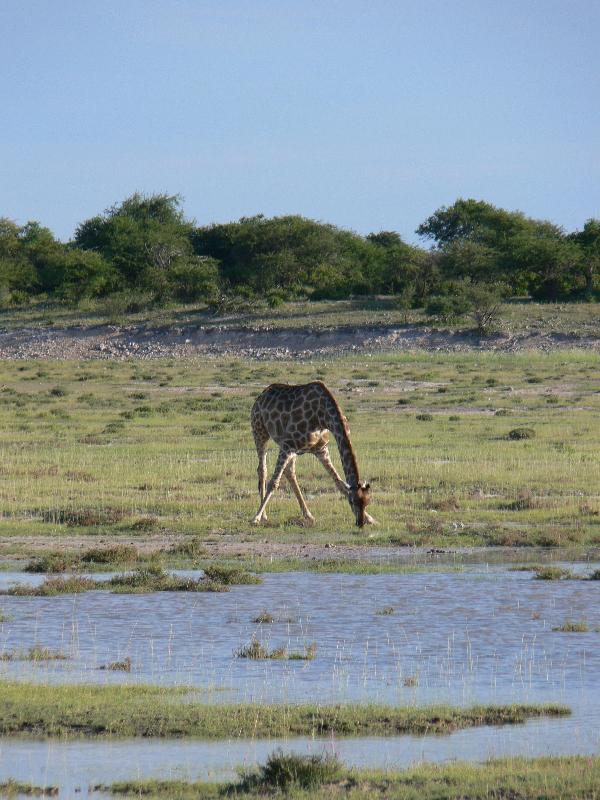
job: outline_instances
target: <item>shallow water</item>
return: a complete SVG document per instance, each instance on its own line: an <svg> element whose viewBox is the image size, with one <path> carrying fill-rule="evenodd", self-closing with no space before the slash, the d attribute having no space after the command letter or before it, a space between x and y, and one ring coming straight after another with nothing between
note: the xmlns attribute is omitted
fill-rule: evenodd
<svg viewBox="0 0 600 800"><path fill-rule="evenodd" d="M530 572L511 572L506 565L478 565L461 572L370 575L293 573L264 575L264 585L234 587L226 594L159 593L144 595L117 595L104 591L50 598L0 598L0 610L13 618L0 624L0 653L37 644L70 654L68 662L0 662L0 674L27 679L79 682L137 682L196 686L210 702L254 701L387 702L396 704L561 702L575 711L570 719L538 721L517 727L466 731L442 738L420 737L336 742L339 754L350 763L384 766L403 765L419 759L485 758L491 755L598 752L600 745L600 631L600 581L535 581ZM125 777L165 775L182 768L191 777L206 776L208 770L221 777L235 765L263 759L276 743L135 742L129 743L56 743L4 742L0 747L0 779L9 775L32 781L41 769L65 769L62 780L75 768L100 770L81 774L80 782L105 782ZM233 654L255 634L269 648L284 646L296 651L315 641L318 653L313 661L250 661ZM129 656L134 666L130 674L99 670L100 666ZM568 620L588 622L588 633L560 633L551 630ZM273 624L254 625L251 620L264 608L281 620ZM0 574L0 587L14 580L40 581L40 575ZM294 742L294 748L322 747L322 743ZM16 763L25 763L28 775L14 773ZM588 573L598 565L587 564L577 569ZM377 612L391 606L395 613L380 616Z"/></svg>
<svg viewBox="0 0 600 800"><path fill-rule="evenodd" d="M508 756L534 756L599 753L600 732L566 719L559 719L550 724L536 720L523 726L489 727L461 731L449 736L408 736L389 738L331 739L248 740L220 742L147 740L63 742L14 741L0 739L0 780L7 776L41 785L57 785L61 787L61 797L88 797L88 787L119 780L149 778L193 780L230 780L236 777L236 768L250 768L265 761L268 755L276 749L306 754L335 753L347 766L398 769L420 762L440 762L454 760L483 760ZM102 794L89 793L98 799Z"/></svg>
<svg viewBox="0 0 600 800"><path fill-rule="evenodd" d="M229 593L163 593L124 595L102 591L50 598L1 597L0 608L10 618L0 625L0 653L26 649L35 644L64 652L70 659L57 662L1 662L0 675L77 682L137 682L192 685L208 691L212 700L285 701L374 701L399 703L546 702L587 703L586 697L600 689L600 615L600 582L533 580L530 572L513 572L497 567L463 572L371 575L290 573L264 575L264 585L232 587ZM255 635L270 649L283 646L298 652L314 641L318 647L314 661L250 661L233 655ZM588 633L560 633L550 630L568 620L588 622ZM134 666L130 674L99 670L100 666L130 657ZM281 621L259 625L251 621L265 608ZM2 575L3 582L22 580L39 581L39 575ZM393 606L392 615L376 613Z"/></svg>

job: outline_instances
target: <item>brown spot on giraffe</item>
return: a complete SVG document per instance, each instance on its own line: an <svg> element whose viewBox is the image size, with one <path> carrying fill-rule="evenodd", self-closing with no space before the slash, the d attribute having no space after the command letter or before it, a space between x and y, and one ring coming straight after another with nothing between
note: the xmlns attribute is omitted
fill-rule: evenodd
<svg viewBox="0 0 600 800"><path fill-rule="evenodd" d="M297 499L305 519L310 522L315 521L308 508L296 479L295 462L298 455L309 453L314 454L334 480L341 493L347 498L359 527L376 521L365 511L370 499L370 485L360 480L355 454L351 443L347 421L334 397L324 383L317 381L302 385L272 384L261 393L253 405L251 413L251 424L259 460L258 473L258 485L261 503L253 522L257 524L266 519L266 507L274 492L278 489L282 476L286 476ZM266 484L266 450L269 439L273 439L279 448L277 463L271 479ZM346 480L342 479L331 462L328 446L330 431L333 435L339 450Z"/></svg>

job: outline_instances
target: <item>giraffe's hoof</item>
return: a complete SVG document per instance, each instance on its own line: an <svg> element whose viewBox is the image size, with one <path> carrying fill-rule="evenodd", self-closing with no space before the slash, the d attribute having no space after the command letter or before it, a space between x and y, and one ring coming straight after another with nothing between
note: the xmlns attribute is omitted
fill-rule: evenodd
<svg viewBox="0 0 600 800"><path fill-rule="evenodd" d="M377 525L378 523L376 519L371 516L367 514L365 516L365 523L368 524Z"/></svg>
<svg viewBox="0 0 600 800"><path fill-rule="evenodd" d="M310 516L311 517L296 517L289 520L290 524L295 525L302 527L313 527L316 523L314 517Z"/></svg>
<svg viewBox="0 0 600 800"><path fill-rule="evenodd" d="M261 524L262 520L263 519L257 516L258 517L253 518L252 523L255 526L257 526Z"/></svg>

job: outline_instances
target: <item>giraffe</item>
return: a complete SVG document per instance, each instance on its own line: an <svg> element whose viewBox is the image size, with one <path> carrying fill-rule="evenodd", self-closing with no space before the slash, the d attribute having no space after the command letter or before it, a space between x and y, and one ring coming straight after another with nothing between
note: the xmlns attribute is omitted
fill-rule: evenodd
<svg viewBox="0 0 600 800"><path fill-rule="evenodd" d="M274 492L278 489L282 476L285 475L298 501L305 521L310 525L315 521L307 506L296 478L295 465L297 456L306 453L313 453L333 479L339 491L347 498L359 527L376 522L365 510L370 500L370 485L360 480L356 459L350 439L347 421L334 397L322 381L315 381L303 385L272 384L261 393L253 405L251 413L251 425L258 455L258 485L260 497L260 506L253 520L254 525L266 520L266 507ZM280 448L275 469L270 480L266 484L266 448L271 437ZM333 435L339 450L346 480L341 478L331 461L328 447L330 431Z"/></svg>

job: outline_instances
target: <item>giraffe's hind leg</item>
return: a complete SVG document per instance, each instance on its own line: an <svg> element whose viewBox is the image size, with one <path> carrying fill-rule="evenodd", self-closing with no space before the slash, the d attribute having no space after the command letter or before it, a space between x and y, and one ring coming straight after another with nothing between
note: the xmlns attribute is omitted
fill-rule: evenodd
<svg viewBox="0 0 600 800"><path fill-rule="evenodd" d="M276 466L272 477L266 487L266 493L256 514L253 520L253 524L260 524L265 518L265 513L267 505L273 494L279 487L280 481L289 462L295 455L294 453L284 449L281 449L278 457Z"/></svg>
<svg viewBox="0 0 600 800"><path fill-rule="evenodd" d="M298 501L304 520L306 524L314 524L314 518L307 506L297 480L295 467L296 461L296 456L289 463L285 470L285 475Z"/></svg>
<svg viewBox="0 0 600 800"><path fill-rule="evenodd" d="M270 437L264 425L259 417L252 418L252 430L258 457L258 465L257 469L258 481L258 488L261 505L264 499L266 491L266 455L268 442ZM263 514L262 519L267 520L266 514Z"/></svg>

